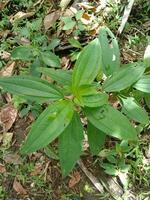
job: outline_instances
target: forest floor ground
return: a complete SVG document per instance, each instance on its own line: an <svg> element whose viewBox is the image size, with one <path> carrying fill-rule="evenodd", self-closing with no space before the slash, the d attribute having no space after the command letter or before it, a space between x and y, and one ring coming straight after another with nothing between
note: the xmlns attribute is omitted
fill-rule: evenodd
<svg viewBox="0 0 150 200"><path fill-rule="evenodd" d="M126 191L119 177L105 174L100 165L102 157L90 155L88 146L85 141L84 147L86 150L81 159L85 166L87 171L99 180L104 189L104 193L99 192L91 181L89 175L84 172L81 166L77 164L72 173L66 178L62 178L59 162L51 150L47 152L41 150L28 156L24 157L19 154L19 149L27 134L31 124L40 113L43 107L36 105L28 105L18 98L14 97L7 93L1 93L0 100L0 117L1 115L0 127L0 200L19 200L23 199L30 200L98 200L102 199L107 200L128 200L132 199L139 200L150 200L150 139L148 127L140 136L138 146L125 154L130 154L130 160L132 160L129 171L127 175L128 185ZM122 63L130 63L143 58L144 52L146 47L150 41L150 6L148 0L138 1L134 3L123 32L119 35L118 30L120 25L125 7L129 3L126 1L120 1L114 0L110 1L101 9L102 1L97 0L93 1L70 1L70 3L62 12L59 6L61 2L52 0L41 0L37 1L33 0L6 0L0 2L0 76L19 74L27 74L32 71L33 75L35 70L30 68L31 63L27 61L14 61L11 57L11 53L12 49L19 45L31 44L44 49L47 42L51 45L45 47L51 50L54 46L54 51L61 59L61 68L68 69L72 68L77 55L81 48L70 42L69 39L75 36L82 46L86 44L91 40L96 37L98 28L105 25L109 27L117 38L120 48ZM106 143L105 150L111 150L116 148L116 144L121 142L108 138ZM75 19L74 12L78 12L79 19ZM61 17L66 16L66 21ZM81 16L80 10L84 11Z"/></svg>

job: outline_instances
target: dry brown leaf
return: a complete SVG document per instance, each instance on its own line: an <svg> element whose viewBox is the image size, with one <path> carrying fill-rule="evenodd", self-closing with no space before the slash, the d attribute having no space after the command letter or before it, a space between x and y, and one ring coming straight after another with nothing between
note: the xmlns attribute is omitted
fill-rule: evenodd
<svg viewBox="0 0 150 200"><path fill-rule="evenodd" d="M4 165L0 164L0 173L5 173L6 171L6 169Z"/></svg>
<svg viewBox="0 0 150 200"><path fill-rule="evenodd" d="M82 18L87 19L85 20L90 20L91 16L89 14L85 13L83 13Z"/></svg>
<svg viewBox="0 0 150 200"><path fill-rule="evenodd" d="M145 155L148 160L149 158L150 160L150 144L147 150L146 148Z"/></svg>
<svg viewBox="0 0 150 200"><path fill-rule="evenodd" d="M0 32L0 37L6 39L4 38L8 38L6 37L12 32L9 30L4 30Z"/></svg>
<svg viewBox="0 0 150 200"><path fill-rule="evenodd" d="M117 109L119 106L120 105L118 99L116 98L117 97L112 94L110 94L109 97L109 101L113 107Z"/></svg>
<svg viewBox="0 0 150 200"><path fill-rule="evenodd" d="M59 19L60 15L60 11L58 10L56 11L55 11L51 13L46 16L45 16L44 20L44 24L45 30L47 30L54 25L55 22Z"/></svg>
<svg viewBox="0 0 150 200"><path fill-rule="evenodd" d="M2 50L1 52L0 50L0 58L4 60L9 60L11 56L11 54L6 51Z"/></svg>
<svg viewBox="0 0 150 200"><path fill-rule="evenodd" d="M10 1L11 0L5 0L7 1L0 2L0 11L3 10Z"/></svg>
<svg viewBox="0 0 150 200"><path fill-rule="evenodd" d="M79 172L77 171L78 172L74 172L73 175L69 181L69 188L73 188L78 182L79 184L79 182L81 178L81 176Z"/></svg>
<svg viewBox="0 0 150 200"><path fill-rule="evenodd" d="M97 34L97 30L95 29L91 30L90 29L89 33L91 36L95 36Z"/></svg>
<svg viewBox="0 0 150 200"><path fill-rule="evenodd" d="M64 55L61 59L61 65L63 69L67 69L69 65L70 59L65 56Z"/></svg>
<svg viewBox="0 0 150 200"><path fill-rule="evenodd" d="M16 119L18 111L14 107L11 103L9 103L5 105L2 109L0 113L0 123L4 124L3 125L4 131L7 132L12 126Z"/></svg>
<svg viewBox="0 0 150 200"><path fill-rule="evenodd" d="M29 40L26 38L22 37L19 42L21 43L19 44L26 45L30 45L31 44L30 40Z"/></svg>
<svg viewBox="0 0 150 200"><path fill-rule="evenodd" d="M20 182L19 183L15 177L15 179L13 183L13 189L20 195L26 195L27 193L27 192L23 187Z"/></svg>
<svg viewBox="0 0 150 200"><path fill-rule="evenodd" d="M20 20L31 17L36 13L32 12L29 12L27 13L20 11L19 12L15 14L15 15L10 18L10 22L12 23L17 20Z"/></svg>
<svg viewBox="0 0 150 200"><path fill-rule="evenodd" d="M43 167L41 163L40 163L36 164L37 165L33 168L35 169L29 174L32 176L36 176L41 174Z"/></svg>
<svg viewBox="0 0 150 200"><path fill-rule="evenodd" d="M10 63L3 68L0 72L0 76L11 76L13 72L14 68L16 64L16 62L12 62L10 65Z"/></svg>
<svg viewBox="0 0 150 200"><path fill-rule="evenodd" d="M85 13L82 15L81 22L85 25L91 24L94 19L95 21L95 16L94 15L90 15L86 13Z"/></svg>
<svg viewBox="0 0 150 200"><path fill-rule="evenodd" d="M64 11L71 1L72 0L61 0L60 5L60 6L62 10L63 11Z"/></svg>
<svg viewBox="0 0 150 200"><path fill-rule="evenodd" d="M3 133L2 140L2 144L3 142L2 147L3 147L7 148L5 147L9 148L10 147L13 136L13 133L5 132L7 133Z"/></svg>
<svg viewBox="0 0 150 200"><path fill-rule="evenodd" d="M9 153L9 154L4 155L3 159L6 163L10 163L11 164L12 163L17 165L18 164L22 164L22 163L21 159L19 155L15 153L11 154L13 153Z"/></svg>

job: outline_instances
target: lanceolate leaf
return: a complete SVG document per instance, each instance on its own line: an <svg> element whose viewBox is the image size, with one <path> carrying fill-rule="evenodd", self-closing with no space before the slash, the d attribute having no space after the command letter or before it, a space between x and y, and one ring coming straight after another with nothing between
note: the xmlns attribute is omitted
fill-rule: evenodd
<svg viewBox="0 0 150 200"><path fill-rule="evenodd" d="M94 155L97 155L100 151L104 145L106 136L106 134L101 131L94 126L89 122L88 121L87 133L88 137L88 141L90 146L91 153Z"/></svg>
<svg viewBox="0 0 150 200"><path fill-rule="evenodd" d="M33 54L32 50L33 50L31 46L18 46L20 47L16 47L15 50L14 48L11 54L12 58L16 60L20 60L29 61L33 59Z"/></svg>
<svg viewBox="0 0 150 200"><path fill-rule="evenodd" d="M69 43L74 47L76 48L80 48L81 50L82 47L79 41L74 38L70 38L69 40L68 38Z"/></svg>
<svg viewBox="0 0 150 200"><path fill-rule="evenodd" d="M116 70L117 72L120 66L120 54L118 44L116 39L112 32L108 29L109 28L104 27L100 29L99 35L99 39L101 47L102 53L102 61L101 66L102 64L103 71L106 75L107 76L112 75Z"/></svg>
<svg viewBox="0 0 150 200"><path fill-rule="evenodd" d="M49 51L45 51L47 52L41 52L41 57L43 62L48 66L56 68L60 68L60 61L58 56L57 56L53 53Z"/></svg>
<svg viewBox="0 0 150 200"><path fill-rule="evenodd" d="M82 102L84 106L91 107L99 107L103 105L108 103L108 95L104 93L96 93L98 94L86 95L81 97Z"/></svg>
<svg viewBox="0 0 150 200"><path fill-rule="evenodd" d="M149 123L149 119L148 115L144 109L138 105L133 97L127 97L129 98L124 99L126 98L121 98L121 100L123 104L122 111L130 118L138 122L143 124L147 124Z"/></svg>
<svg viewBox="0 0 150 200"><path fill-rule="evenodd" d="M16 94L30 100L34 100L39 102L46 101L50 101L62 99L63 97L62 93L52 85L46 81L42 80L41 79L29 76L14 76L10 77L4 77L0 78L0 86L2 86L4 90L5 90L13 94Z"/></svg>
<svg viewBox="0 0 150 200"><path fill-rule="evenodd" d="M110 105L106 105L98 108L86 108L84 109L88 119L95 127L99 129L105 133L109 135L120 139L129 140L136 140L137 138L137 134L134 128L130 123L128 119L120 112L111 106Z"/></svg>
<svg viewBox="0 0 150 200"><path fill-rule="evenodd" d="M59 69L57 70L50 68L41 68L37 71L39 71L46 75L50 77L55 81L63 85L71 85L72 77L72 73L70 71L64 70Z"/></svg>
<svg viewBox="0 0 150 200"><path fill-rule="evenodd" d="M78 95L79 96L90 95L97 94L97 92L98 86L94 84L86 84L88 85L84 85L80 86L76 92Z"/></svg>
<svg viewBox="0 0 150 200"><path fill-rule="evenodd" d="M145 51L144 56L144 63L147 68L150 67L150 45L148 45Z"/></svg>
<svg viewBox="0 0 150 200"><path fill-rule="evenodd" d="M100 44L98 39L95 39L95 40L89 43L88 46L85 47L81 53L76 63L75 62L75 67L73 73L73 80L72 84L74 89L77 89L79 86L92 83L92 82L96 77L98 73L100 67L101 59L101 51Z"/></svg>
<svg viewBox="0 0 150 200"><path fill-rule="evenodd" d="M83 136L83 128L80 119L79 115L76 113L75 113L69 125L59 137L59 148L60 162L62 170L64 176L68 175L69 173L73 168L75 164L79 158L82 150L82 141L84 137Z"/></svg>
<svg viewBox="0 0 150 200"><path fill-rule="evenodd" d="M138 80L139 80L143 73L144 73L145 69L143 66L140 66L131 65L122 68L116 72L109 78L105 81L103 85L103 89L107 92L111 92L120 91L124 89L125 89L130 86Z"/></svg>
<svg viewBox="0 0 150 200"><path fill-rule="evenodd" d="M40 77L40 72L38 71L39 67L40 67L44 64L43 63L39 58L38 56L37 59L36 57L34 61L30 66L30 72L31 76Z"/></svg>
<svg viewBox="0 0 150 200"><path fill-rule="evenodd" d="M150 93L150 75L143 75L140 80L138 80L134 86L134 88L135 88L140 91L147 93Z"/></svg>
<svg viewBox="0 0 150 200"><path fill-rule="evenodd" d="M146 104L150 110L150 94L145 94L144 97Z"/></svg>
<svg viewBox="0 0 150 200"><path fill-rule="evenodd" d="M50 105L49 105L39 117L33 125L27 137L27 139L21 150L22 153L25 154L33 152L37 150L46 146L61 134L69 124L72 118L73 114L73 107L72 103L68 101L63 100Z"/></svg>

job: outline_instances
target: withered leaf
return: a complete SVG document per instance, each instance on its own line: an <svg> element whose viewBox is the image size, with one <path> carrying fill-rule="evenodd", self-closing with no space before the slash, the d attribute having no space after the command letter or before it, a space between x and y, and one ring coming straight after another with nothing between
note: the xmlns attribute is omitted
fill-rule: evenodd
<svg viewBox="0 0 150 200"><path fill-rule="evenodd" d="M44 20L44 24L45 30L47 30L54 25L55 22L59 19L60 15L60 11L58 10L59 11L55 11L51 13L46 16L45 16Z"/></svg>
<svg viewBox="0 0 150 200"><path fill-rule="evenodd" d="M2 69L0 72L0 76L11 76L13 72L16 62L12 62L8 64L3 68Z"/></svg>
<svg viewBox="0 0 150 200"><path fill-rule="evenodd" d="M1 109L0 116L0 123L4 124L3 125L3 128L6 133L12 126L16 119L18 111L14 107L11 103L9 103L7 104Z"/></svg>
<svg viewBox="0 0 150 200"><path fill-rule="evenodd" d="M9 148L12 140L13 134L14 133L6 132L4 134L3 132L2 139L2 144L3 142L2 147L7 148Z"/></svg>
<svg viewBox="0 0 150 200"><path fill-rule="evenodd" d="M27 192L23 187L20 182L19 183L15 177L15 179L13 183L13 189L20 195L26 195L27 193Z"/></svg>
<svg viewBox="0 0 150 200"><path fill-rule="evenodd" d="M71 178L69 182L69 188L72 188L80 181L81 177L80 173L77 171L78 172L74 172L72 177Z"/></svg>
<svg viewBox="0 0 150 200"><path fill-rule="evenodd" d="M11 55L9 52L2 50L0 52L0 58L4 60L9 60L9 59Z"/></svg>
<svg viewBox="0 0 150 200"><path fill-rule="evenodd" d="M6 169L4 165L0 164L0 173L5 173L6 171Z"/></svg>
<svg viewBox="0 0 150 200"><path fill-rule="evenodd" d="M35 14L34 12L30 12L24 13L26 12L19 11L19 12L15 14L15 15L10 18L10 22L12 23L17 20L21 20L26 18L31 17Z"/></svg>
<svg viewBox="0 0 150 200"><path fill-rule="evenodd" d="M18 164L22 164L22 163L21 159L19 155L15 153L11 153L4 155L3 159L6 163L10 163L11 164L12 163L17 165Z"/></svg>

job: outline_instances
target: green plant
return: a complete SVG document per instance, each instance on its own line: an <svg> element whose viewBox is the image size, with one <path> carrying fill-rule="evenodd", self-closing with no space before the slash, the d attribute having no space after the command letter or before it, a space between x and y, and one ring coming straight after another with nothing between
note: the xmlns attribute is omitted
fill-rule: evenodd
<svg viewBox="0 0 150 200"><path fill-rule="evenodd" d="M13 59L18 60L28 61L41 62L46 65L48 66L55 67L59 68L60 67L60 63L59 59L55 54L50 51L44 51L39 48L34 47L31 45L23 45L25 46L20 46L16 48L12 51L12 55L11 53Z"/></svg>
<svg viewBox="0 0 150 200"><path fill-rule="evenodd" d="M121 65L118 45L117 41L111 31L107 28L101 28L99 37L90 42L81 52L79 57L76 62L73 71L57 70L50 68L41 68L37 70L51 77L56 83L55 85L39 78L28 76L20 76L4 77L0 78L0 84L3 89L14 94L19 95L25 99L34 101L38 103L45 103L49 105L42 113L33 125L21 150L21 154L28 154L45 147L58 137L59 143L59 152L60 162L63 174L65 176L72 170L76 162L79 158L82 152L82 143L84 136L83 126L80 118L84 118L86 116L88 127L86 131L88 138L92 154L97 155L103 146L105 141L106 135L117 138L122 140L137 141L137 131L133 124L139 123L143 127L149 123L149 118L147 113L140 105L143 99L148 97L144 95L147 94L149 99L150 87L150 78L149 71L150 63L145 66L143 62L139 62L126 65ZM109 102L109 98L112 94L120 103L118 109L115 108ZM135 95L136 90L141 92L141 95ZM102 74L105 74L106 80L104 79ZM95 80L99 76L99 82ZM138 96L139 97L135 99L134 96ZM131 119L132 123L128 120Z"/></svg>
<svg viewBox="0 0 150 200"><path fill-rule="evenodd" d="M75 15L75 16L72 17L68 16L70 17L66 16L61 18L61 19L64 24L62 30L66 31L74 29L72 30L74 30L73 34L74 32L74 35L80 35L82 31L83 32L86 28L86 26L82 23L81 19L84 12L83 10L79 10Z"/></svg>
<svg viewBox="0 0 150 200"><path fill-rule="evenodd" d="M104 167L105 173L106 173L110 175L117 176L119 177L121 182L124 187L125 191L128 187L129 181L127 174L131 168L131 165L128 158L128 154L134 149L132 148L136 145L130 144L129 145L127 140L123 140L119 145L118 141L115 146L115 147L107 149L103 149L99 154L100 158L102 158L100 161L100 165L103 169Z"/></svg>

